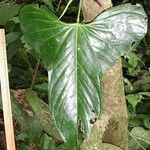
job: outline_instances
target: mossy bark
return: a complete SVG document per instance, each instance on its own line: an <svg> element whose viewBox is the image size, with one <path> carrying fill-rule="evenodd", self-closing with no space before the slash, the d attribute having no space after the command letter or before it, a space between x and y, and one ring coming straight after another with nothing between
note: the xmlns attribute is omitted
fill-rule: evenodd
<svg viewBox="0 0 150 150"><path fill-rule="evenodd" d="M102 108L103 108L101 116L94 125L92 129L92 131L89 137L82 143L81 148L83 150L97 150L95 149L101 150L106 149L108 150L108 144L107 146L103 143L109 143L109 144L117 146L118 149L122 149L127 150L128 148L128 135L127 133L128 123L126 105L125 100L123 82L122 69L121 58L119 58L116 64L106 72L103 76L102 82L103 88L103 94L104 92L103 99ZM87 23L88 22L92 21L98 14L112 6L112 4L111 0L97 0L97 3L93 0L83 0L82 7L82 8L84 19ZM112 150L112 146L110 149Z"/></svg>

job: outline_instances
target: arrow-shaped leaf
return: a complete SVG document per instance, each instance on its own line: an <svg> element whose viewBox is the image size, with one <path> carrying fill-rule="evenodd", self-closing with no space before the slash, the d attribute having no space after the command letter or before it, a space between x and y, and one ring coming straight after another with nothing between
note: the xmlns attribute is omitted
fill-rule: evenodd
<svg viewBox="0 0 150 150"><path fill-rule="evenodd" d="M20 15L20 21L22 30L26 39L30 46L34 48L41 58L48 72L49 82L49 107L55 119L58 128L65 142L67 142L70 147L76 146L78 129L79 123L85 136L89 135L90 129L90 121L93 117L97 117L100 111L101 99L101 94L100 79L102 76L102 72L115 63L116 59L128 50L132 48L133 45L138 43L142 39L146 32L147 28L147 20L146 15L142 7L138 5L134 6L126 4L108 10L100 15L92 22L88 24L78 24L80 23L69 24L61 22L54 14L44 7L39 8L37 5L30 5L23 8Z"/></svg>

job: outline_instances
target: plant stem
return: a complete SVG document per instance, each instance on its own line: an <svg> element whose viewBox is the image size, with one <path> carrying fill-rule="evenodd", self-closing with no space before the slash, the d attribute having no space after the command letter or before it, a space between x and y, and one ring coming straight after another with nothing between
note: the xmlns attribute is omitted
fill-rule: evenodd
<svg viewBox="0 0 150 150"><path fill-rule="evenodd" d="M66 12L68 8L69 7L73 0L69 0L69 1L67 5L59 18L59 21L61 19Z"/></svg>
<svg viewBox="0 0 150 150"><path fill-rule="evenodd" d="M81 22L80 21L80 17L82 4L82 0L80 0L78 13L77 19L77 23Z"/></svg>
<svg viewBox="0 0 150 150"><path fill-rule="evenodd" d="M38 69L40 64L40 58L39 58L37 63L36 66L35 70L32 81L31 86L31 90L33 88L37 74Z"/></svg>
<svg viewBox="0 0 150 150"><path fill-rule="evenodd" d="M59 9L62 2L62 0L59 0L58 6L57 6L56 11L56 13Z"/></svg>

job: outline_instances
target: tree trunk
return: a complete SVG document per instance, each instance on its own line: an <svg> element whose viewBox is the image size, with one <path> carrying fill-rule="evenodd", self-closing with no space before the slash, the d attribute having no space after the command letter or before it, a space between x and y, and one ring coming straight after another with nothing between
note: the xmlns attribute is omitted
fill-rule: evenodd
<svg viewBox="0 0 150 150"><path fill-rule="evenodd" d="M121 58L119 58L119 59L115 65L106 72L103 76L102 82L103 86L103 90L104 96L103 95L102 113L100 117L93 127L90 136L85 140L81 146L81 150L94 150L99 149L97 150L108 149L113 150L122 149L127 150L128 148L128 123L126 105L124 93L123 81L122 70ZM98 14L112 6L112 4L111 0L97 0L96 2L93 0L83 0L82 7L83 14L85 22L89 22L95 18ZM114 145L116 146L114 147L110 147L110 144ZM109 144L108 144L103 144L105 143L109 143Z"/></svg>

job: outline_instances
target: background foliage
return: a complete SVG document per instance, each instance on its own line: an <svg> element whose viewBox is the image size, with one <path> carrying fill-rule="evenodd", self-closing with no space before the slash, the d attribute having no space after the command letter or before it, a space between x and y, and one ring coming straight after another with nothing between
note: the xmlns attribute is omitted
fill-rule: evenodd
<svg viewBox="0 0 150 150"><path fill-rule="evenodd" d="M22 104L26 107L27 112L23 112L25 116L33 109L34 110L37 108L38 104L34 107L32 106L35 104L30 104L24 97L24 91L21 89L27 89L31 87L38 93L38 97L44 100L45 103L47 103L47 96L46 92L47 88L47 73L39 59L33 52L33 50L31 54L30 48L31 49L25 41L21 31L18 19L18 14L22 6L29 3L37 3L41 5L47 5L50 10L54 12L58 16L60 16L68 2L68 0L15 0L0 0L0 27L5 28L6 34L7 49L8 54L9 70L10 82L11 88L15 94L19 95L18 103L14 105L16 111L22 113ZM128 110L129 122L129 150L135 150L150 149L150 82L150 22L147 35L136 49L126 57L122 59L123 63L123 69L125 89ZM15 129L16 138L17 142L17 146L22 150L31 149L49 149L50 147L54 149L53 145L46 133L38 136L41 129L40 124L39 126L33 114L27 119L20 123L21 127L16 124ZM63 18L64 21L69 22L75 22L78 9L78 1L74 0L72 4ZM133 4L138 3L142 4L149 18L150 18L150 0L113 0L114 5L116 5L124 3L129 2ZM29 134L29 130L33 130L34 127L35 131ZM0 127L1 133L2 133L4 127ZM15 118L17 123L20 118L19 119ZM32 122L29 125L29 120ZM35 117L39 119L38 116Z"/></svg>

